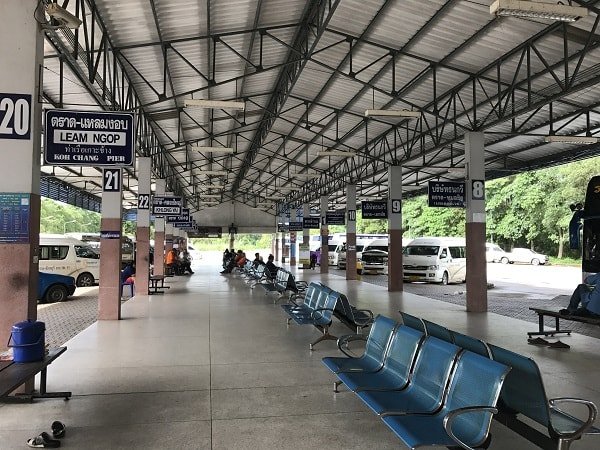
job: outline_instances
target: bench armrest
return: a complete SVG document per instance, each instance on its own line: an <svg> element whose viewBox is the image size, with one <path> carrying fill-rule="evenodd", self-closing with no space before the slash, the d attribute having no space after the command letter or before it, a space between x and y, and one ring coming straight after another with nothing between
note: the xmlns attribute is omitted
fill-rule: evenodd
<svg viewBox="0 0 600 450"><path fill-rule="evenodd" d="M315 314L317 313L318 314L322 317L323 316L322 312L327 311L331 311L333 314L334 310L335 309L329 308L316 308L318 309L314 309L311 314L311 319L314 320L317 318Z"/></svg>
<svg viewBox="0 0 600 450"><path fill-rule="evenodd" d="M555 405L563 403L576 403L585 405L588 409L588 415L587 419L578 429L571 433L562 433L557 430L555 430L561 438L566 438L570 440L578 439L584 434L586 430L590 428L596 419L598 411L596 405L592 402L584 399L564 397L560 398L549 399L549 408L569 417L573 417Z"/></svg>
<svg viewBox="0 0 600 450"><path fill-rule="evenodd" d="M374 320L374 315L373 311L366 309L356 309L355 312L361 312L366 314L370 317L363 321L359 320L355 320L356 325L364 326L369 324L373 322Z"/></svg>
<svg viewBox="0 0 600 450"><path fill-rule="evenodd" d="M337 344L339 350L345 355L350 358L357 358L357 356L353 355L342 348L343 347L348 348L348 343L359 340L367 342L367 337L361 334L349 334L338 337Z"/></svg>
<svg viewBox="0 0 600 450"><path fill-rule="evenodd" d="M498 411L495 407L484 406L475 406L471 407L460 408L451 411L443 418L443 425L445 430L449 437L455 441L460 447L466 450L475 450L463 442L456 436L454 434L452 430L452 425L454 421L459 415L467 413L478 412L490 412L495 415ZM489 424L486 434L487 435L489 431Z"/></svg>

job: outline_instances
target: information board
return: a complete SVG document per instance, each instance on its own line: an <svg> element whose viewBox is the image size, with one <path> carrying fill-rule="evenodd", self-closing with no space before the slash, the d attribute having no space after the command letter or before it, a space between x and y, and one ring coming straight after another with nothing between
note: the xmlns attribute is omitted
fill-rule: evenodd
<svg viewBox="0 0 600 450"><path fill-rule="evenodd" d="M156 216L167 216L172 215L177 216L181 215L182 211L182 197L163 197L165 196L158 197L154 196L153 200L151 213Z"/></svg>
<svg viewBox="0 0 600 450"><path fill-rule="evenodd" d="M7 243L29 243L30 207L30 194L24 193L0 193L0 242Z"/></svg>
<svg viewBox="0 0 600 450"><path fill-rule="evenodd" d="M117 230L116 231L112 231L102 230L100 233L100 238L103 239L120 239L121 235L121 232Z"/></svg>
<svg viewBox="0 0 600 450"><path fill-rule="evenodd" d="M48 109L45 116L44 149L44 159L46 164L52 165L103 166L132 166L135 146L134 121L134 113L95 112Z"/></svg>
<svg viewBox="0 0 600 450"><path fill-rule="evenodd" d="M284 233L289 231L289 226L285 224L278 224L278 232L280 232Z"/></svg>
<svg viewBox="0 0 600 450"><path fill-rule="evenodd" d="M307 218L303 218L303 228L306 229L320 229L320 218L318 217L305 217Z"/></svg>
<svg viewBox="0 0 600 450"><path fill-rule="evenodd" d="M378 219L387 218L388 214L387 201L361 201L362 217L364 219Z"/></svg>
<svg viewBox="0 0 600 450"><path fill-rule="evenodd" d="M303 221L298 221L294 222L289 222L289 231L302 231L303 229Z"/></svg>
<svg viewBox="0 0 600 450"><path fill-rule="evenodd" d="M429 181L428 186L428 205L431 207L452 207L465 208L465 182L455 182Z"/></svg>
<svg viewBox="0 0 600 450"><path fill-rule="evenodd" d="M166 217L166 223L173 224L184 222L190 222L190 209L188 208L182 208L181 213L180 215L170 215ZM175 225L173 226L177 226L179 225Z"/></svg>
<svg viewBox="0 0 600 450"><path fill-rule="evenodd" d="M329 225L345 225L345 212L332 211L328 211L327 213L326 211L326 224Z"/></svg>

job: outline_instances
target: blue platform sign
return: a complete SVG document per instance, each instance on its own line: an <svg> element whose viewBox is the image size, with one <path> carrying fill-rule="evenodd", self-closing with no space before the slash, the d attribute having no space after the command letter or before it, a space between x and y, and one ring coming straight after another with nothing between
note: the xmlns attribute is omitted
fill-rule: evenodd
<svg viewBox="0 0 600 450"><path fill-rule="evenodd" d="M428 188L428 206L433 207L452 207L465 208L465 182L429 181Z"/></svg>
<svg viewBox="0 0 600 450"><path fill-rule="evenodd" d="M72 111L67 110L46 110L44 158L46 164L53 165L102 166L133 166L135 138L133 113L97 112Z"/></svg>

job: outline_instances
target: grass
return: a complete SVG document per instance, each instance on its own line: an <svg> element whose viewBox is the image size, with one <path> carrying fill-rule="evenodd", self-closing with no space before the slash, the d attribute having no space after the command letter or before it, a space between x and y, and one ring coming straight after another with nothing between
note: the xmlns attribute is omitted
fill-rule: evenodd
<svg viewBox="0 0 600 450"><path fill-rule="evenodd" d="M562 258L550 257L550 264L552 265L573 266L581 266L581 259L578 258L578 259L567 257Z"/></svg>

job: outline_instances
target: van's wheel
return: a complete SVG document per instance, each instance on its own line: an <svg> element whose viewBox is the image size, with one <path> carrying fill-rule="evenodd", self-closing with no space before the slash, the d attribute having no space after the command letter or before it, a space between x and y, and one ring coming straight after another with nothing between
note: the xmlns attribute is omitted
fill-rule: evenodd
<svg viewBox="0 0 600 450"><path fill-rule="evenodd" d="M442 278L442 285L448 285L449 281L449 277L447 272L444 272Z"/></svg>
<svg viewBox="0 0 600 450"><path fill-rule="evenodd" d="M500 261L503 264L507 264L509 263L509 259L506 257L502 257Z"/></svg>
<svg viewBox="0 0 600 450"><path fill-rule="evenodd" d="M80 275L79 275L76 282L77 287L89 287L94 285L95 280L93 276L89 273L84 273Z"/></svg>
<svg viewBox="0 0 600 450"><path fill-rule="evenodd" d="M363 271L362 269L357 269L357 274L362 275Z"/></svg>
<svg viewBox="0 0 600 450"><path fill-rule="evenodd" d="M45 295L45 299L44 299L46 303L53 302L61 302L66 300L68 296L67 290L64 286L60 285L52 285L47 291Z"/></svg>

